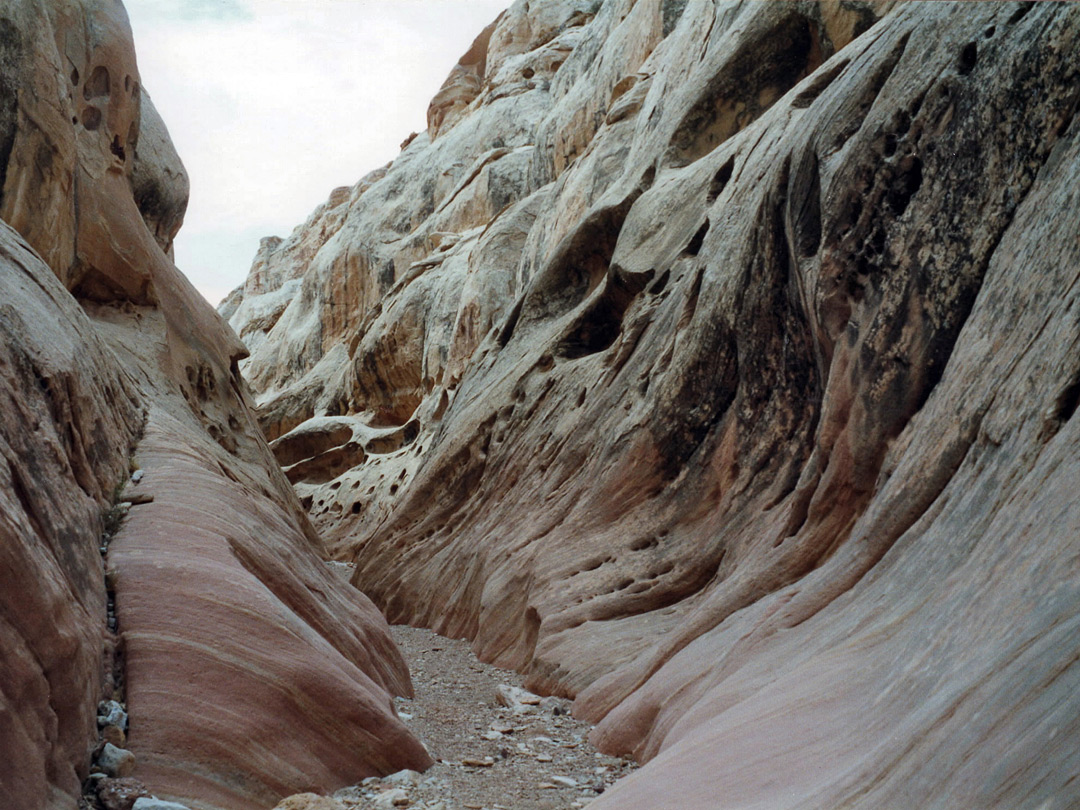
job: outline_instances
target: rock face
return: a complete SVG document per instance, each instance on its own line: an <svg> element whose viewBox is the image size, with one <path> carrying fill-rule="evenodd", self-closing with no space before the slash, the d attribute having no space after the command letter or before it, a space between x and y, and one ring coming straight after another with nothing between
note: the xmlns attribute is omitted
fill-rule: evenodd
<svg viewBox="0 0 1080 810"><path fill-rule="evenodd" d="M482 658L526 671L533 689L576 697L575 713L600 723L595 738L606 751L630 753L650 763L596 802L596 807L1066 807L1080 802L1077 761L1080 630L1078 561L1080 448L1080 289L1078 107L1080 9L1066 4L952 4L560 2L517 2L478 41L432 104L429 131L413 139L392 165L335 197L283 243L265 244L231 321L253 350L248 369L275 452L337 556L357 562L356 582L395 620L471 638Z"/></svg>
<svg viewBox="0 0 1080 810"><path fill-rule="evenodd" d="M430 757L396 717L391 698L411 692L407 669L372 603L325 571L322 546L254 423L236 364L246 350L166 256L186 206L186 177L163 126L141 89L126 15L118 2L30 2L0 8L0 336L0 453L0 718L0 788L5 805L27 810L74 807L98 738L98 700L123 696L128 712L127 734L107 716L105 728L135 756L134 776L155 793L201 810L267 807L301 789L331 790L366 776L428 765ZM116 761L115 775L127 775L132 755L107 743L97 762ZM115 500L133 504L117 533Z"/></svg>

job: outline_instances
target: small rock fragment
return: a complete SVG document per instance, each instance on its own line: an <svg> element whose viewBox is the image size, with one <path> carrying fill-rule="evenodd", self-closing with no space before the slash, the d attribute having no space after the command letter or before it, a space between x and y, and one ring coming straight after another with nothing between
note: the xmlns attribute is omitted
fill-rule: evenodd
<svg viewBox="0 0 1080 810"><path fill-rule="evenodd" d="M135 801L141 797L149 798L151 794L140 780L131 777L121 778L106 778L98 780L96 789L98 800L104 810L132 810Z"/></svg>
<svg viewBox="0 0 1080 810"><path fill-rule="evenodd" d="M577 781L572 778L559 775L548 776L550 781L562 786L569 787L577 787Z"/></svg>
<svg viewBox="0 0 1080 810"><path fill-rule="evenodd" d="M541 701L540 697L519 687L512 686L505 684L501 684L496 687L496 703L511 709L516 714L522 714L534 712Z"/></svg>
<svg viewBox="0 0 1080 810"><path fill-rule="evenodd" d="M466 767L492 767L494 763L493 759L489 758L480 759L472 758L464 758L462 761L462 765Z"/></svg>
<svg viewBox="0 0 1080 810"><path fill-rule="evenodd" d="M182 804L163 800L151 797L147 798L143 797L136 800L133 806L132 810L190 810L190 808Z"/></svg>
<svg viewBox="0 0 1080 810"><path fill-rule="evenodd" d="M275 806L274 810L345 810L345 806L340 802L332 798L309 792L301 794L295 794L284 799Z"/></svg>
<svg viewBox="0 0 1080 810"><path fill-rule="evenodd" d="M119 726L113 725L106 725L101 731L101 739L108 743L110 743L119 748L123 748L126 743L126 734Z"/></svg>
<svg viewBox="0 0 1080 810"><path fill-rule="evenodd" d="M415 785L419 783L421 778L421 774L413 770L405 769L384 777L383 781L390 784L401 786Z"/></svg>
<svg viewBox="0 0 1080 810"><path fill-rule="evenodd" d="M127 714L123 706L118 701L113 700L103 701L98 704L98 716L97 720L99 728L109 725L115 725L126 731L128 724L128 719Z"/></svg>
<svg viewBox="0 0 1080 810"><path fill-rule="evenodd" d="M396 788L383 793L376 798L373 805L376 810L390 810L395 807L405 806L409 804L409 798L406 792L400 788Z"/></svg>
<svg viewBox="0 0 1080 810"><path fill-rule="evenodd" d="M98 756L95 764L98 770L113 778L120 778L129 776L135 767L136 761L133 753L106 742L101 752Z"/></svg>

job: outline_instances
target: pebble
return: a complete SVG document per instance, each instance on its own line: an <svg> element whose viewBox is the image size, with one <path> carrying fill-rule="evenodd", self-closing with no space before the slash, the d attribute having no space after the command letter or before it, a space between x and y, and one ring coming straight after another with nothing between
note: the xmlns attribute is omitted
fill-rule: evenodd
<svg viewBox="0 0 1080 810"><path fill-rule="evenodd" d="M152 798L140 798L135 801L132 810L191 810L185 805L150 797Z"/></svg>
<svg viewBox="0 0 1080 810"><path fill-rule="evenodd" d="M516 714L525 714L537 711L541 701L540 697L522 688L506 684L499 684L496 688L495 700L497 704L510 709Z"/></svg>
<svg viewBox="0 0 1080 810"><path fill-rule="evenodd" d="M131 476L131 480L133 484L138 484L142 479L144 475L144 471L142 469L138 469L133 472Z"/></svg>
<svg viewBox="0 0 1080 810"><path fill-rule="evenodd" d="M379 795L374 802L374 807L377 810L391 810L391 808L405 806L409 804L409 798L406 792L400 788L394 788Z"/></svg>
<svg viewBox="0 0 1080 810"><path fill-rule="evenodd" d="M110 743L105 743L101 752L98 756L95 765L98 770L113 778L119 778L129 776L135 767L136 762L134 754L127 750L119 748Z"/></svg>
<svg viewBox="0 0 1080 810"><path fill-rule="evenodd" d="M101 731L101 739L108 743L112 744L118 748L122 748L126 743L126 735L123 729L115 725L106 725Z"/></svg>
<svg viewBox="0 0 1080 810"><path fill-rule="evenodd" d="M103 701L98 704L98 715L97 720L99 728L113 724L126 732L128 725L128 716L123 706L118 701L112 700L107 701Z"/></svg>
<svg viewBox="0 0 1080 810"><path fill-rule="evenodd" d="M131 778L110 778L106 777L97 781L96 794L100 804L104 810L132 810L134 803L138 798L151 796L145 785L137 779Z"/></svg>
<svg viewBox="0 0 1080 810"><path fill-rule="evenodd" d="M382 781L395 785L402 786L408 786L418 784L422 778L420 773L414 770L404 769L385 777Z"/></svg>
<svg viewBox="0 0 1080 810"><path fill-rule="evenodd" d="M572 788L578 785L577 781L572 778L558 775L553 775L548 777L549 780L559 785Z"/></svg>

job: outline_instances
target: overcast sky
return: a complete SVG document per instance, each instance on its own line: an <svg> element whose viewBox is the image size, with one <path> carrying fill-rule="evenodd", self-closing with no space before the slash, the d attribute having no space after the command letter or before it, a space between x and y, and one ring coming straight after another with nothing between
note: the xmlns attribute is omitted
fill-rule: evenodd
<svg viewBox="0 0 1080 810"><path fill-rule="evenodd" d="M185 223L175 243L177 264L214 306L245 278L261 236L287 236L336 186L349 185L398 155L400 143L412 132L424 130L427 104L476 36L511 0L124 0L131 20L142 81L167 125L191 179L191 197Z"/></svg>

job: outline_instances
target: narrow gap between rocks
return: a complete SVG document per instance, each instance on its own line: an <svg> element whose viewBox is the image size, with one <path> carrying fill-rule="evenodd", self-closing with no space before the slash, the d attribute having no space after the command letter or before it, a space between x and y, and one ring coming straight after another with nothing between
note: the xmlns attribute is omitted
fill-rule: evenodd
<svg viewBox="0 0 1080 810"><path fill-rule="evenodd" d="M539 697L522 689L523 676L479 662L467 641L444 638L429 630L398 625L390 629L410 668L416 698L394 700L400 717L429 750L437 763L424 773L405 771L383 778L371 778L336 792L332 797L342 810L381 810L402 807L430 810L563 810L585 807L609 786L637 766L633 762L598 753L586 739L592 726L569 716L570 701L553 697ZM343 576L351 574L351 564L329 563ZM285 799L278 808L291 810Z"/></svg>

